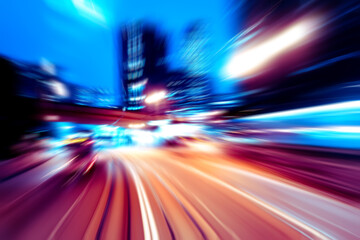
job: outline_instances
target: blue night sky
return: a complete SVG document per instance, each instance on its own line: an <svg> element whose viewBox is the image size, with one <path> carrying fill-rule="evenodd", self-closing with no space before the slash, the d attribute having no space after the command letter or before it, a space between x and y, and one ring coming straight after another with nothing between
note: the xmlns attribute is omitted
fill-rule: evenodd
<svg viewBox="0 0 360 240"><path fill-rule="evenodd" d="M191 21L202 19L208 23L210 27L212 52L216 52L235 34L234 30L232 16L228 14L229 3L225 3L221 0L184 0L180 1L146 0L127 1L121 0L37 0L33 1L23 0L13 0L9 1L0 1L0 53L17 59L39 63L41 59L45 58L64 69L58 74L67 81L91 87L100 87L118 92L119 86L117 32L121 23L125 21L140 19L158 24L169 36L169 53L172 60L171 67L175 68L179 66L177 55L181 42L182 32ZM223 58L218 58L213 68L213 75L217 77L223 64ZM217 81L221 86L220 91L226 92L232 86L224 81Z"/></svg>

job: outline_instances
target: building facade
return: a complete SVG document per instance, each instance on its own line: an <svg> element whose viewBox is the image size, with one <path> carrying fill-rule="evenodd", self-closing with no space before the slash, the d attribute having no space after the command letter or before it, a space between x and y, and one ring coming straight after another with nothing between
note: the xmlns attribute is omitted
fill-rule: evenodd
<svg viewBox="0 0 360 240"><path fill-rule="evenodd" d="M207 107L211 91L209 73L210 58L209 55L209 38L207 34L205 25L201 22L196 22L189 25L189 26L185 31L181 52L181 56L184 67L181 71L173 72L168 79L167 87L170 92L169 98L173 103L173 110L194 111L201 110Z"/></svg>
<svg viewBox="0 0 360 240"><path fill-rule="evenodd" d="M125 95L125 106L127 110L139 110L145 108L144 102L147 90L163 81L166 71L166 38L162 35L153 27L142 22L132 22L124 25L121 31L122 53L122 77Z"/></svg>

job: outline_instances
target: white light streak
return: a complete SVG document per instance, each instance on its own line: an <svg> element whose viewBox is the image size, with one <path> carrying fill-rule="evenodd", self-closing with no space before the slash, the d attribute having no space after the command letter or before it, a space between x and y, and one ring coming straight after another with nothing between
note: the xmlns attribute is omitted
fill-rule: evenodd
<svg viewBox="0 0 360 240"><path fill-rule="evenodd" d="M313 228L309 225L299 220L295 217L269 204L246 192L236 188L231 185L197 169L184 164L179 162L171 162L193 173L219 185L251 201L259 206L276 215L285 220L291 224L311 234L315 237L319 239L332 239L316 229Z"/></svg>
<svg viewBox="0 0 360 240"><path fill-rule="evenodd" d="M141 180L140 178L133 167L129 164L127 164L129 170L134 180L135 186L138 194L143 225L144 231L144 239L147 240L155 240L159 239L159 237L158 233L154 216L151 208L150 203Z"/></svg>
<svg viewBox="0 0 360 240"><path fill-rule="evenodd" d="M356 110L360 109L360 101L350 101L348 102L344 102L332 104L323 105L319 106L303 108L299 109L291 110L265 114L257 115L245 118L242 119L246 120L254 120L267 119L281 117L286 117L304 114L309 114L325 112L332 111L337 111Z"/></svg>
<svg viewBox="0 0 360 240"><path fill-rule="evenodd" d="M290 27L282 32L276 36L254 47L241 51L234 55L227 67L227 72L230 77L246 77L254 74L261 68L268 63L274 58L285 51L302 43L312 30L311 23L310 21L302 21Z"/></svg>

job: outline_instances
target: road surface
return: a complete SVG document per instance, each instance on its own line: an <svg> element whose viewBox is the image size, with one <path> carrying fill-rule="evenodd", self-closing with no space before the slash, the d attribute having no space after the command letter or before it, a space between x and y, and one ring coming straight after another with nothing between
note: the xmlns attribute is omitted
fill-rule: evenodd
<svg viewBox="0 0 360 240"><path fill-rule="evenodd" d="M40 149L28 152L16 159L0 163L0 239L360 239L360 206L359 202L342 198L259 167L242 159L240 154L236 156L229 154L221 144L209 142L191 142L187 146L162 148L131 148L105 149L92 154L78 155L59 149Z"/></svg>

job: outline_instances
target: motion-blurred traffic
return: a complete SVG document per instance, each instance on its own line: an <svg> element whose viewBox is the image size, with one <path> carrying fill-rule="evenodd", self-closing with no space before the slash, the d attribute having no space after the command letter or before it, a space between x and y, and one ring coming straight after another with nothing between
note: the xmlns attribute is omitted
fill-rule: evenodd
<svg viewBox="0 0 360 240"><path fill-rule="evenodd" d="M360 239L360 5L358 1L299 1L185 0L178 2L165 1L73 0L48 0L34 1L19 0L0 2L0 239Z"/></svg>

